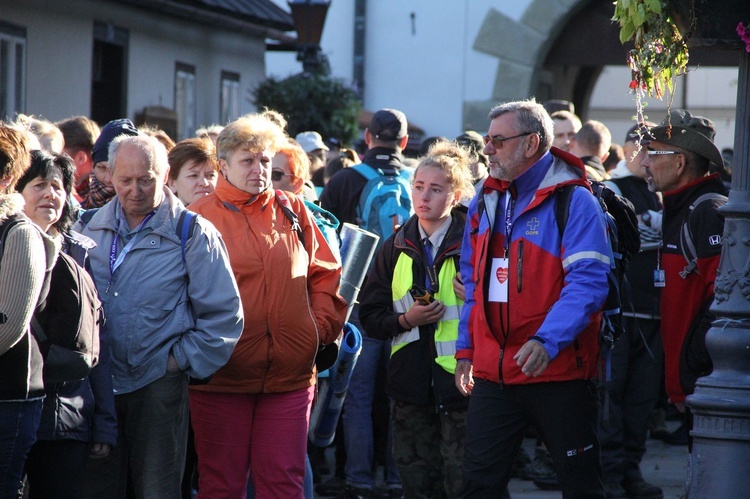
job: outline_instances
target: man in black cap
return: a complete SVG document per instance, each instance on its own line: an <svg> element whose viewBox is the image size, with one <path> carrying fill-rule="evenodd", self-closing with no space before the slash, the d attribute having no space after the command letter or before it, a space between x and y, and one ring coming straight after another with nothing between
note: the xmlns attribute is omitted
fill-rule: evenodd
<svg viewBox="0 0 750 499"><path fill-rule="evenodd" d="M365 131L365 139L368 149L362 162L374 168L398 171L405 167L401 153L408 143L408 134L406 116L401 112L394 109L382 109L373 114L370 125ZM357 217L356 208L367 179L352 169L345 168L334 175L329 181L320 196L321 207L331 212L343 223L357 224Z"/></svg>
<svg viewBox="0 0 750 499"><path fill-rule="evenodd" d="M662 224L663 242L661 250L660 274L655 274L655 284L663 287L661 301L662 337L665 355L666 394L681 413L685 411L684 398L693 392L697 378L711 373L712 365L705 348L705 335L713 318L708 309L713 299L714 285L720 258L724 219L717 209L726 202L726 190L718 174L710 171L723 169L722 155L714 144L715 128L712 121L683 110L675 110L659 125L650 130L652 137L641 165L645 171L648 184L652 192L660 191L663 195L664 211ZM690 415L686 413L686 431L692 427ZM685 228L692 238L684 238L682 234ZM694 247L694 252L690 250L689 239Z"/></svg>
<svg viewBox="0 0 750 499"><path fill-rule="evenodd" d="M605 491L608 499L635 497L646 499L662 499L663 493L659 487L645 482L640 471L640 463L645 452L650 414L658 399L662 376L662 356L659 302L661 288L655 286L654 275L657 266L661 236L661 202L657 194L649 190L641 164L646 155L648 140L648 128L654 123L632 125L626 135L624 145L626 155L613 172L612 179L604 182L608 187L631 202L638 216L642 250L633 256L628 264L625 280L621 290L623 332L611 351L611 377L606 383L608 403L601 412L599 433Z"/></svg>
<svg viewBox="0 0 750 499"><path fill-rule="evenodd" d="M375 395L375 382L379 366L386 364L390 356L390 341L370 338L361 327L358 318L358 305L354 306L349 320L363 333L362 349L353 372L345 402L343 422L346 450L345 476L347 497L375 497L375 463L372 412ZM395 176L403 176L406 168L401 153L408 143L407 119L402 112L394 109L382 109L373 114L369 127L365 131L365 139L368 149L363 159L363 165L342 169L331 177L320 196L321 207L331 212L343 223L362 225L363 220L371 218L371 214L359 212L360 199L369 180L357 167L370 174L369 169L377 176L381 172ZM400 497L402 493L397 469L393 460L388 441L384 479L388 497ZM394 229L406 221L407 217L402 220L393 220ZM392 234L378 232L382 242ZM367 226L367 230L375 231L374 227ZM410 201L411 190L407 189Z"/></svg>
<svg viewBox="0 0 750 499"><path fill-rule="evenodd" d="M108 151L110 143L119 135L137 136L139 132L132 122L127 119L117 119L109 122L103 127L99 136L94 144L91 154L93 165L93 170L89 177L88 190L82 196L81 204L83 208L88 209L101 207L112 199L116 195L112 184L111 175L108 165Z"/></svg>

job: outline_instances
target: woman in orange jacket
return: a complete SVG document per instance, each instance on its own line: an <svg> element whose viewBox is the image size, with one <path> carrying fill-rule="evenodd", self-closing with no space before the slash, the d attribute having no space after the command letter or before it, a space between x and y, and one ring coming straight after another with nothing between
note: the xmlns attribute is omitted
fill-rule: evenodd
<svg viewBox="0 0 750 499"><path fill-rule="evenodd" d="M271 178L271 158L286 139L282 129L262 115L246 115L224 128L216 142L221 172L215 192L191 204L190 208L212 222L224 238L246 315L243 333L228 363L216 373L209 384L192 387L190 405L199 465L199 497L222 498L244 498L248 478L252 472L257 497L278 497L301 498L305 466L306 439L315 378L315 358L319 345L334 342L343 325L347 305L337 292L342 269L327 245L301 200L292 194L274 191Z"/></svg>

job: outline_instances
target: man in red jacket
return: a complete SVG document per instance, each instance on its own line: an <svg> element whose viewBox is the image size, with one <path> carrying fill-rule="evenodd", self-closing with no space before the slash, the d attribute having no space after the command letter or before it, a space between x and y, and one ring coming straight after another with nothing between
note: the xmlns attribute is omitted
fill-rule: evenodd
<svg viewBox="0 0 750 499"><path fill-rule="evenodd" d="M600 313L608 292L607 277L612 256L605 230L603 212L592 194L580 159L551 146L554 124L542 106L531 100L498 105L488 114L491 121L484 150L490 161L490 177L470 205L459 264L467 298L461 313L457 346L456 384L461 392L470 396L466 428L465 485L460 497L495 497L507 487L515 458L528 425L534 424L551 454L564 497L604 497L597 430L597 395L594 385L598 365ZM556 221L556 194L564 185L576 186L570 200L568 221L562 229Z"/></svg>
<svg viewBox="0 0 750 499"><path fill-rule="evenodd" d="M666 389L669 399L681 413L685 411L684 398L693 392L697 378L711 373L713 367L705 347L704 339L713 318L708 309L713 300L713 289L720 257L724 218L717 210L727 200L721 196L727 193L718 173L711 173L712 168L724 169L720 152L713 142L715 130L712 120L675 109L660 125L651 129L652 140L647 147L647 155L641 165L645 170L650 191L663 193L662 247L660 267L663 271L658 284L663 286L661 303L662 337L664 347ZM690 230L695 248L695 259L688 263L684 255L681 234L684 223ZM686 416L686 432L692 427L689 412Z"/></svg>

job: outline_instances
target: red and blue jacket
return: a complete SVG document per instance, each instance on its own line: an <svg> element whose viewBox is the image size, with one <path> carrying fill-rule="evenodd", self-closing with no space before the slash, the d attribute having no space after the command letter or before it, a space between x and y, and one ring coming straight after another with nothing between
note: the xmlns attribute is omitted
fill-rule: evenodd
<svg viewBox="0 0 750 499"><path fill-rule="evenodd" d="M598 368L600 313L608 292L607 276L612 256L602 211L587 182L584 167L579 158L554 148L511 183L489 178L470 205L462 245L460 268L466 291L466 300L461 313L456 358L472 361L474 377L508 385L596 378ZM530 339L540 341L549 355L550 363L539 377L527 377L513 358L521 347ZM574 184L584 187L574 191L570 201L569 218L562 236L555 219L555 194L563 185ZM504 303L488 302L490 279L507 279L508 301ZM505 255L508 259L507 273L491 275L492 261Z"/></svg>

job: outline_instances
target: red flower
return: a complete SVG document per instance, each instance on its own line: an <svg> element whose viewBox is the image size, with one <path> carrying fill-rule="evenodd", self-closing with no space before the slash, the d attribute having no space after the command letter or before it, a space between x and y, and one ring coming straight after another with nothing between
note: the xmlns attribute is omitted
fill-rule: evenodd
<svg viewBox="0 0 750 499"><path fill-rule="evenodd" d="M737 32L740 37L746 46L746 51L750 54L750 27L745 27L741 21L736 28Z"/></svg>

